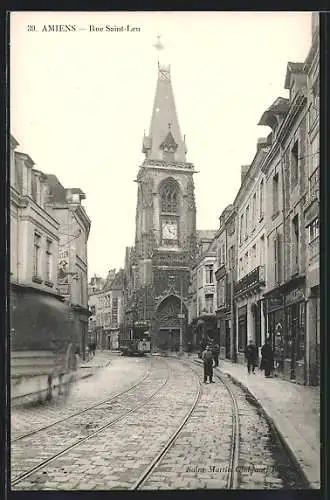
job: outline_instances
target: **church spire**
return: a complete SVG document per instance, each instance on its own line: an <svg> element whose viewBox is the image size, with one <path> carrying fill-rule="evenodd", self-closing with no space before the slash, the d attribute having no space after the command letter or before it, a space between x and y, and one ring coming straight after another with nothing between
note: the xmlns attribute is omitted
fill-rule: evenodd
<svg viewBox="0 0 330 500"><path fill-rule="evenodd" d="M164 148L170 147L173 154L171 160L182 162L186 162L186 149L184 141L182 138L176 111L174 96L171 81L170 66L160 62L158 56L158 78L151 121L149 135L144 137L143 146L143 151L148 159L169 159L169 157L164 157ZM158 36L157 41L154 45L158 53L165 48L160 40L160 36Z"/></svg>

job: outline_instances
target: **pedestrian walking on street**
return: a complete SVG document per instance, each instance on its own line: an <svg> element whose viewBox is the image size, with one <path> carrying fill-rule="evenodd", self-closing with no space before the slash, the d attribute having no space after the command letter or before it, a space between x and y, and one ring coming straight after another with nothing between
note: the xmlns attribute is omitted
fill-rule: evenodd
<svg viewBox="0 0 330 500"><path fill-rule="evenodd" d="M96 344L94 341L91 345L91 350L94 357L95 355L96 348Z"/></svg>
<svg viewBox="0 0 330 500"><path fill-rule="evenodd" d="M200 343L200 349L199 358L202 358L202 355L205 350L207 346L207 344L205 338L202 338L201 342Z"/></svg>
<svg viewBox="0 0 330 500"><path fill-rule="evenodd" d="M219 359L220 349L218 344L216 343L214 343L212 347L212 352L213 356L214 366L217 367L219 366Z"/></svg>
<svg viewBox="0 0 330 500"><path fill-rule="evenodd" d="M211 346L207 346L202 355L202 358L204 366L204 383L208 383L207 382L208 377L210 383L214 383L213 378L213 357L212 350Z"/></svg>
<svg viewBox="0 0 330 500"><path fill-rule="evenodd" d="M268 337L265 343L262 347L261 352L262 358L261 362L260 369L263 369L265 372L265 377L268 378L270 377L274 369L274 357L273 350L271 346L271 342L269 338Z"/></svg>
<svg viewBox="0 0 330 500"><path fill-rule="evenodd" d="M245 357L247 362L247 366L248 374L250 374L252 369L252 373L255 374L255 369L258 363L258 350L253 340L250 340L248 345L246 346L245 351Z"/></svg>

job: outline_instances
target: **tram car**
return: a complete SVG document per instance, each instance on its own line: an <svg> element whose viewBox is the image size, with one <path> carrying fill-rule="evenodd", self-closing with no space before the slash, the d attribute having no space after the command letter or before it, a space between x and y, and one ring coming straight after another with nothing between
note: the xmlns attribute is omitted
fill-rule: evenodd
<svg viewBox="0 0 330 500"><path fill-rule="evenodd" d="M25 402L34 402L49 399L65 391L74 376L78 361L77 354L77 340L74 334L74 321L71 317L67 304L57 296L52 297L32 291L24 294L12 286L11 300L10 341L11 404L15 405Z"/></svg>
<svg viewBox="0 0 330 500"><path fill-rule="evenodd" d="M140 322L135 322L131 328L126 329L120 333L119 338L119 351L121 351L122 355L132 356L135 355L142 356L146 354L151 352L151 340L150 335L149 326L147 322L142 321Z"/></svg>

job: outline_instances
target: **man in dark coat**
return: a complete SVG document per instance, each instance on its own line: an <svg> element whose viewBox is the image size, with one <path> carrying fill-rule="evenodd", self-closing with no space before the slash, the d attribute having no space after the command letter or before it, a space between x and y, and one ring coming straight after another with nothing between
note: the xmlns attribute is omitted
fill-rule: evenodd
<svg viewBox="0 0 330 500"><path fill-rule="evenodd" d="M209 378L210 383L214 383L213 379L212 381L213 375L213 357L212 350L211 346L208 346L204 351L202 355L202 358L204 366L204 383L207 383L207 379Z"/></svg>
<svg viewBox="0 0 330 500"><path fill-rule="evenodd" d="M257 366L258 356L258 350L253 340L250 340L248 345L246 346L245 351L245 356L247 363L248 374L250 374L252 368L252 373L255 374L255 367Z"/></svg>
<svg viewBox="0 0 330 500"><path fill-rule="evenodd" d="M270 377L272 372L273 372L274 366L274 357L273 350L271 346L271 342L269 338L268 338L265 343L262 347L261 352L262 357L261 364L261 369L264 369L265 373L265 377L268 378Z"/></svg>
<svg viewBox="0 0 330 500"><path fill-rule="evenodd" d="M214 363L214 366L217 367L219 366L219 359L220 349L218 344L216 343L214 343L212 347L212 351Z"/></svg>

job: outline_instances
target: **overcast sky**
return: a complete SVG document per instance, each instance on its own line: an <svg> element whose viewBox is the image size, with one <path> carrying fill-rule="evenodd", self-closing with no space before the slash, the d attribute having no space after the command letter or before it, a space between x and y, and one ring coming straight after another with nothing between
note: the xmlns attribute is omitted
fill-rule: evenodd
<svg viewBox="0 0 330 500"><path fill-rule="evenodd" d="M171 75L181 132L186 135L188 151L187 160L193 163L199 172L195 177L198 229L217 229L220 212L234 200L240 184L240 167L251 162L255 153L257 138L266 136L270 130L257 124L264 110L279 96L287 96L284 84L287 61L304 62L311 42L311 13L287 13L188 12L120 13L21 12L11 14L11 132L20 144L18 149L30 155L41 171L55 174L65 187L80 187L88 197L83 203L92 222L88 245L89 277L95 273L104 276L110 268L123 267L125 247L134 245L137 184L133 182L144 156L141 151L143 132L149 128L157 77L157 53L153 46L159 33L166 50L162 54L163 62L171 63ZM71 24L83 29L73 32L41 32L43 26L49 24ZM88 31L91 24L98 26L136 26L140 31L124 32L112 31ZM36 32L28 32L28 25L35 25Z"/></svg>

